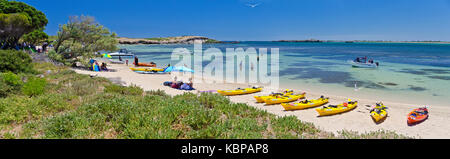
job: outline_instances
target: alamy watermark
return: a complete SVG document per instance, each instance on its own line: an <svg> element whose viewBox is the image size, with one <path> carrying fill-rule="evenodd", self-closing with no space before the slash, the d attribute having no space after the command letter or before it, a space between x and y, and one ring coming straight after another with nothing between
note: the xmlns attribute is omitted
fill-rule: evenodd
<svg viewBox="0 0 450 159"><path fill-rule="evenodd" d="M194 83L202 84L203 83L234 83L254 85L263 85L275 89L279 89L279 48L270 48L270 51L266 48L257 48L249 47L245 49L243 48L226 48L225 54L219 48L209 48L203 51L203 46L201 41L195 41L193 52L186 48L177 48L173 50L171 57L171 61L180 61L174 67L192 69L194 73L187 74L185 73L172 73L172 76L176 77L179 79L192 79Z"/></svg>

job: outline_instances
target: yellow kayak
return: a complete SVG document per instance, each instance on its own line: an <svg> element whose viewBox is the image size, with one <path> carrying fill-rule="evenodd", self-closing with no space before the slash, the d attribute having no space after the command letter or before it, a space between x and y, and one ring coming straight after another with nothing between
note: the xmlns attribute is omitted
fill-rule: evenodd
<svg viewBox="0 0 450 159"><path fill-rule="evenodd" d="M284 108L286 111L297 110L301 110L316 107L321 106L329 102L329 98L326 98L322 97L314 100L307 100L297 103L293 103L289 104L287 103L283 103L281 104Z"/></svg>
<svg viewBox="0 0 450 159"><path fill-rule="evenodd" d="M317 108L316 110L319 114L319 116L326 116L338 114L350 111L357 107L357 101L351 102L353 101L349 101L339 105L331 105L321 108Z"/></svg>
<svg viewBox="0 0 450 159"><path fill-rule="evenodd" d="M222 95L229 96L238 95L249 94L258 92L262 91L262 88L256 88L255 87L251 88L240 89L232 90L218 90L216 91Z"/></svg>
<svg viewBox="0 0 450 159"><path fill-rule="evenodd" d="M287 90L282 93L273 93L267 96L254 96L255 100L256 98L257 103L264 103L265 100L270 99L276 98L280 96L289 95L293 94L293 90Z"/></svg>
<svg viewBox="0 0 450 159"><path fill-rule="evenodd" d="M290 95L282 96L278 98L268 99L267 98L264 102L268 105L278 104L292 102L302 98L304 98L306 93L301 93L303 94Z"/></svg>
<svg viewBox="0 0 450 159"><path fill-rule="evenodd" d="M372 119L377 123L384 121L384 120L387 116L388 114L386 110L388 108L382 103L377 103L377 104L374 109L373 109L370 111Z"/></svg>
<svg viewBox="0 0 450 159"><path fill-rule="evenodd" d="M130 69L133 71L137 71L152 72L161 72L165 70L161 68L135 68L131 67Z"/></svg>

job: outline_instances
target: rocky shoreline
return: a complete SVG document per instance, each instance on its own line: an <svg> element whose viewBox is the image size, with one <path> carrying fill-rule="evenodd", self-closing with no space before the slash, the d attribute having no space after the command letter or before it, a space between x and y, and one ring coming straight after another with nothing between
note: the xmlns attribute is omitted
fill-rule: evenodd
<svg viewBox="0 0 450 159"><path fill-rule="evenodd" d="M202 42L203 43L221 43L221 41L219 41L200 36L183 36L179 37L159 38L148 39L142 38L128 38L122 37L118 38L119 44L192 44L197 40Z"/></svg>

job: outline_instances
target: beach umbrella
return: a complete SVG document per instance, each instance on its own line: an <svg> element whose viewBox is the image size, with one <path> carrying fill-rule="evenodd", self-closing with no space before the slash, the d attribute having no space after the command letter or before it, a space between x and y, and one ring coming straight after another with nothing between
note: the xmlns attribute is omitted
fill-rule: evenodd
<svg viewBox="0 0 450 159"><path fill-rule="evenodd" d="M179 67L171 66L169 67L168 67L162 72L193 72L191 73L195 72L193 70L183 66Z"/></svg>
<svg viewBox="0 0 450 159"><path fill-rule="evenodd" d="M105 53L106 54L102 54L103 57L106 58L112 58L110 55Z"/></svg>
<svg viewBox="0 0 450 159"><path fill-rule="evenodd" d="M171 72L173 70L173 66L170 66L166 68L165 69L163 72Z"/></svg>
<svg viewBox="0 0 450 159"><path fill-rule="evenodd" d="M182 72L193 72L191 73L195 72L191 69L183 66L179 67L173 67L175 68L171 71Z"/></svg>

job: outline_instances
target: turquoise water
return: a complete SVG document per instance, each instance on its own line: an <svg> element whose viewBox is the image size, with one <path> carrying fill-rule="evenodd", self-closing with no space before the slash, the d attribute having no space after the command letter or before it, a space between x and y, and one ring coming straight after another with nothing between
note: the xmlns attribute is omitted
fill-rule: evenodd
<svg viewBox="0 0 450 159"><path fill-rule="evenodd" d="M244 42L237 44L203 44L203 50L213 47L218 48L225 52L225 48L246 48L250 47L259 48L280 48L280 87L289 88L350 97L377 100L385 100L422 105L426 104L444 106L450 106L450 45L444 44L420 44L398 43L295 43L270 42ZM193 51L193 45L179 45L120 45L119 47L128 49L137 55L141 61L155 61L161 68L170 63L177 63L169 59L174 48L187 48ZM345 61L364 56L372 57L376 62L380 62L380 67L376 69L353 68ZM205 61L204 65L209 63Z"/></svg>

